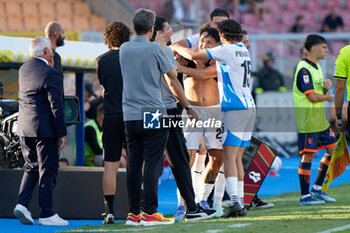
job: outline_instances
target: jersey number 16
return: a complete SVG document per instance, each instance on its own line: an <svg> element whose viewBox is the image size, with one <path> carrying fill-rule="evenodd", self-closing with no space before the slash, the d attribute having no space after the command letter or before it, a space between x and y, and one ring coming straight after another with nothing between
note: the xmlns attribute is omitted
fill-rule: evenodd
<svg viewBox="0 0 350 233"><path fill-rule="evenodd" d="M244 72L243 87L249 87L249 79L248 74L250 77L251 71L251 62L246 60L241 64L242 65L240 66L244 68Z"/></svg>

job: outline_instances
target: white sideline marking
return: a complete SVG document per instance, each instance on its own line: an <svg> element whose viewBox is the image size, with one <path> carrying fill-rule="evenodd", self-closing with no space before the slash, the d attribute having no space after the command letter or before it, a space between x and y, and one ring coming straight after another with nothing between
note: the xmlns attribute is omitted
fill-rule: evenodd
<svg viewBox="0 0 350 233"><path fill-rule="evenodd" d="M243 224L240 223L238 224L233 224L226 227L235 228L239 228L244 227L252 224L250 223L241 223Z"/></svg>
<svg viewBox="0 0 350 233"><path fill-rule="evenodd" d="M159 225L157 228L153 227L143 227L139 228L121 229L78 229L67 230L66 232L109 232L135 232L147 230L159 229ZM251 223L237 223L239 224L233 224L226 227L230 228L239 228L251 225ZM222 229L218 229L216 230L208 230L203 233L216 233L226 231ZM321 232L324 233L329 233L333 231L325 232ZM194 224L189 224L186 226L190 226ZM348 226L348 228L350 228L350 224L346 226Z"/></svg>
<svg viewBox="0 0 350 233"><path fill-rule="evenodd" d="M350 228L350 224L347 225L346 225L339 227L335 228L320 232L318 233L328 233L340 231L347 229L348 229Z"/></svg>

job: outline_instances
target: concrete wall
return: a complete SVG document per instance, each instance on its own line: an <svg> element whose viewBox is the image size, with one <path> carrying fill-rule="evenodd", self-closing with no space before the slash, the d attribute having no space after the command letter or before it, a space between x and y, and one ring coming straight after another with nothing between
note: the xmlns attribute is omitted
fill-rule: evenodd
<svg viewBox="0 0 350 233"><path fill-rule="evenodd" d="M54 209L63 219L102 219L101 215L104 211L104 205L102 185L103 168L91 167L65 167L59 169L58 173L57 184L54 190ZM13 211L15 207L19 188L23 173L23 170L11 169L0 169L0 186L2 191L0 193L0 218L14 218ZM126 219L128 211L128 204L126 182L126 173L125 169L119 169L117 176L117 188L115 198L115 215L116 219ZM29 211L31 211L33 218L38 218L40 211L38 203L38 188L35 188L32 200L29 206Z"/></svg>

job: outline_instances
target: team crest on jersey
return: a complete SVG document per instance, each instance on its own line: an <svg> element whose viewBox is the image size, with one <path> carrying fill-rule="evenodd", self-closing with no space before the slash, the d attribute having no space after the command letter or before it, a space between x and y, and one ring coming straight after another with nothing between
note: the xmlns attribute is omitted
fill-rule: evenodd
<svg viewBox="0 0 350 233"><path fill-rule="evenodd" d="M304 82L307 84L311 83L310 82L309 75L303 75Z"/></svg>

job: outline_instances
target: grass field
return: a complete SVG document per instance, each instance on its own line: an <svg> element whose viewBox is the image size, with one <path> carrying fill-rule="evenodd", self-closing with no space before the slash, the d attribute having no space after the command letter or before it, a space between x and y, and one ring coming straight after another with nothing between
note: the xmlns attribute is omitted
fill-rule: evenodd
<svg viewBox="0 0 350 233"><path fill-rule="evenodd" d="M203 232L207 233L228 232L250 232L277 233L286 232L291 233L310 232L350 232L350 184L345 184L331 189L327 193L332 197L336 198L338 202L331 204L327 204L315 206L299 206L299 192L293 192L266 198L264 200L273 202L275 207L271 209L261 210L250 210L246 217L239 218L215 219L204 221L189 222L181 221L172 225L164 226L140 227L126 227L123 222L117 223L113 225L107 225L87 226L79 228L70 229L62 232L139 232L166 233L192 233ZM327 231L332 229L337 231Z"/></svg>

